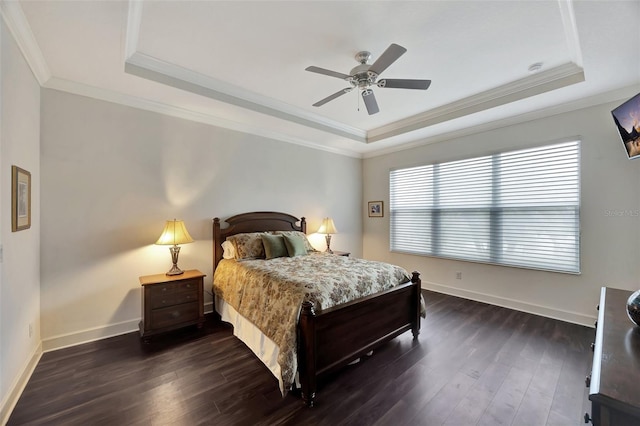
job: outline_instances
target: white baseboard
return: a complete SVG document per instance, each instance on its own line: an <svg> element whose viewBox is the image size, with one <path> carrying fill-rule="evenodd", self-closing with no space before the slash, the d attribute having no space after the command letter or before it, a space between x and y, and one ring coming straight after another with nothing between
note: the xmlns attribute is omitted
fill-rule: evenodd
<svg viewBox="0 0 640 426"><path fill-rule="evenodd" d="M490 304L537 315L594 328L594 323L596 317L575 312L560 310L553 308L529 303L516 300L453 287L443 285L422 280L422 288L433 291L463 298Z"/></svg>
<svg viewBox="0 0 640 426"><path fill-rule="evenodd" d="M2 402L0 406L0 425L6 425L11 414L38 363L43 353L41 342L35 349L27 361L23 369L9 389L4 400Z"/></svg>
<svg viewBox="0 0 640 426"><path fill-rule="evenodd" d="M96 327L71 333L60 335L45 339L42 342L43 351L47 352L60 349L107 338L138 331L138 325L141 319L136 319L103 326ZM204 303L204 314L213 313L213 302Z"/></svg>
<svg viewBox="0 0 640 426"><path fill-rule="evenodd" d="M75 332L55 336L42 340L43 351L47 352L73 346L120 335L136 331L138 331L138 326L140 319L136 319L108 325L96 327Z"/></svg>

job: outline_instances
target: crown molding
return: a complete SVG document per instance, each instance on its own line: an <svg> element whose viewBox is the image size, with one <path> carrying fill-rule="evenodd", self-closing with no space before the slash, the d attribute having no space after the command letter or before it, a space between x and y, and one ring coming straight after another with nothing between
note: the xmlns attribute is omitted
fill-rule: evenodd
<svg viewBox="0 0 640 426"><path fill-rule="evenodd" d="M68 80L52 77L43 87L82 96L153 112L165 115L214 126L271 139L350 157L357 158L362 158L362 154L351 150L326 146L279 132L267 130L247 123L237 122L207 114L133 96L110 90L87 85Z"/></svg>
<svg viewBox="0 0 640 426"><path fill-rule="evenodd" d="M142 0L129 0L128 5L127 19L125 31L123 39L124 39L123 54L124 54L123 61L124 62L132 56L136 51L139 39L140 29L142 20L143 2Z"/></svg>
<svg viewBox="0 0 640 426"><path fill-rule="evenodd" d="M328 132L360 142L366 142L366 132L360 129L327 119L321 116L305 112L286 104L254 93L147 55L137 51L143 11L143 0L129 0L123 50L125 68L125 72L144 78L224 102ZM354 155L352 151L332 150L347 155ZM239 123L233 123L234 127L229 127L223 124L215 124L237 130ZM305 147L310 144L308 142L304 142ZM257 134L254 130L248 132ZM298 144L304 141L298 140Z"/></svg>
<svg viewBox="0 0 640 426"><path fill-rule="evenodd" d="M136 51L139 39L143 9L143 0L129 0L126 21L123 25L122 56L126 72L161 83L315 129L362 143L362 149L352 150L326 146L280 132L267 130L247 123L242 123L171 105L63 79L53 77L19 2L0 0L0 13L40 86L215 126L355 158L370 158L412 148L524 122L623 98L623 94L612 100L610 93L623 93L626 88L491 122L429 137L421 137L417 132L408 142L390 147L375 149L375 142L412 132L440 123L583 81L582 59L572 0L558 1L571 62L529 76L513 82L371 130L367 132L223 82Z"/></svg>
<svg viewBox="0 0 640 426"><path fill-rule="evenodd" d="M18 46L39 84L42 86L50 79L52 75L50 70L41 51L22 8L18 1L12 1L0 0L0 9L3 19L14 38Z"/></svg>
<svg viewBox="0 0 640 426"><path fill-rule="evenodd" d="M560 10L561 19L563 23L563 27L565 32L565 36L570 56L570 61L581 67L583 66L582 55L579 41L577 25L575 19L575 15L573 7L573 0L567 0L561 1L559 0L558 3Z"/></svg>
<svg viewBox="0 0 640 426"><path fill-rule="evenodd" d="M640 85L633 85L627 87L616 89L591 96L536 110L482 124L476 125L453 131L439 134L414 140L400 145L367 152L362 155L362 159L372 158L393 153L415 148L426 145L448 141L476 134L532 121L608 103L613 102L623 102L640 90Z"/></svg>
<svg viewBox="0 0 640 426"><path fill-rule="evenodd" d="M445 105L421 113L372 130L368 133L368 144L378 141L471 114L520 100L549 91L584 81L584 73L582 68L573 63L568 63L515 81Z"/></svg>
<svg viewBox="0 0 640 426"><path fill-rule="evenodd" d="M364 143L366 142L366 132L362 130L300 109L274 99L263 96L247 90L139 52L135 53L125 61L125 72L130 74L223 102L323 131Z"/></svg>

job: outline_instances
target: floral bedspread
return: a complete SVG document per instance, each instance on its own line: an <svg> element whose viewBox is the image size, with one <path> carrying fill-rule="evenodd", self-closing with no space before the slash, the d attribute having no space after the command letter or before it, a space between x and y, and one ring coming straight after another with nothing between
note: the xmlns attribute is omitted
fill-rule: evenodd
<svg viewBox="0 0 640 426"><path fill-rule="evenodd" d="M218 265L213 278L215 296L221 298L232 306L243 316L254 324L279 347L278 363L281 368L285 388L289 388L293 382L297 368L296 349L296 328L302 302L307 300L313 302L317 311L385 290L410 280L410 275L401 267L385 263L322 253L293 257L283 257L267 260L222 260Z"/></svg>

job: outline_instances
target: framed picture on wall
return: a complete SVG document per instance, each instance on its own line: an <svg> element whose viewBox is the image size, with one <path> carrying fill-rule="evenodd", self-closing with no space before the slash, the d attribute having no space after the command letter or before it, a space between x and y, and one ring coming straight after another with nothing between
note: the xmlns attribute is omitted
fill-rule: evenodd
<svg viewBox="0 0 640 426"><path fill-rule="evenodd" d="M30 228L31 224L31 173L17 166L12 166L12 232L20 231Z"/></svg>
<svg viewBox="0 0 640 426"><path fill-rule="evenodd" d="M383 201L372 201L368 202L368 216L371 217L382 217L384 216L383 205Z"/></svg>

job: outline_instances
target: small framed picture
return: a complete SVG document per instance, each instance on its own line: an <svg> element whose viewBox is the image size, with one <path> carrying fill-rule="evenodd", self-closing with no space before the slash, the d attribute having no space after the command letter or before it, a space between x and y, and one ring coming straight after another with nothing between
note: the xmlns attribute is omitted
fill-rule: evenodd
<svg viewBox="0 0 640 426"><path fill-rule="evenodd" d="M382 217L384 216L383 205L383 201L372 201L368 202L368 216L371 217Z"/></svg>
<svg viewBox="0 0 640 426"><path fill-rule="evenodd" d="M30 228L31 224L31 173L16 166L12 166L12 232L20 231Z"/></svg>

